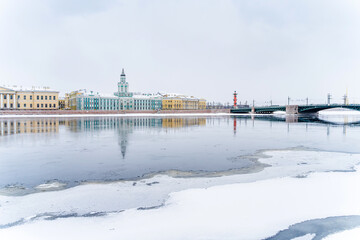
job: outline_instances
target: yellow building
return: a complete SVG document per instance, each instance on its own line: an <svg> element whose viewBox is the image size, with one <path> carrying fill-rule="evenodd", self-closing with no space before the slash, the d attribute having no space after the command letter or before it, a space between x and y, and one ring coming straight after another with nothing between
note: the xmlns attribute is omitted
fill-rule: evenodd
<svg viewBox="0 0 360 240"><path fill-rule="evenodd" d="M183 108L183 100L179 97L164 97L162 101L162 109L165 110L182 110Z"/></svg>
<svg viewBox="0 0 360 240"><path fill-rule="evenodd" d="M12 88L4 87L0 87L0 109L14 109L29 110L33 109L38 110L43 110L58 109L58 96L59 92L51 90L48 88L38 89L34 88L27 90L28 89L17 88L16 86Z"/></svg>
<svg viewBox="0 0 360 240"><path fill-rule="evenodd" d="M165 95L163 96L162 107L163 110L193 110L206 109L206 100L204 99L199 99L192 96L190 97L182 95L177 95L171 94L173 95L168 94L170 95Z"/></svg>
<svg viewBox="0 0 360 240"><path fill-rule="evenodd" d="M65 108L65 99L59 99L59 109L64 110Z"/></svg>
<svg viewBox="0 0 360 240"><path fill-rule="evenodd" d="M186 110L198 110L199 108L199 99L197 99L192 97L190 98L183 98L183 109Z"/></svg>
<svg viewBox="0 0 360 240"><path fill-rule="evenodd" d="M66 110L70 109L69 104L69 95L70 94L66 93L64 98L59 98L59 109Z"/></svg>
<svg viewBox="0 0 360 240"><path fill-rule="evenodd" d="M199 106L198 104L199 109L206 109L206 100L204 99L199 99Z"/></svg>
<svg viewBox="0 0 360 240"><path fill-rule="evenodd" d="M72 92L68 94L68 100L69 108L72 110L78 110L77 103L77 98L76 100L77 96L85 95L84 94L84 90L79 90L77 91L72 91Z"/></svg>

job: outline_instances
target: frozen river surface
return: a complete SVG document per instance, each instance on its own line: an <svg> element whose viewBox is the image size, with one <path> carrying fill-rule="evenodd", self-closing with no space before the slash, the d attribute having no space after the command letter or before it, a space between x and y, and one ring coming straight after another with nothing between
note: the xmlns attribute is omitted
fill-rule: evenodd
<svg viewBox="0 0 360 240"><path fill-rule="evenodd" d="M322 239L356 235L360 226L360 195L359 190L360 174L357 167L360 162L360 115L326 115L301 117L269 116L159 116L149 117L120 116L39 118L0 118L0 239L47 239L50 233L56 239L187 239Z"/></svg>

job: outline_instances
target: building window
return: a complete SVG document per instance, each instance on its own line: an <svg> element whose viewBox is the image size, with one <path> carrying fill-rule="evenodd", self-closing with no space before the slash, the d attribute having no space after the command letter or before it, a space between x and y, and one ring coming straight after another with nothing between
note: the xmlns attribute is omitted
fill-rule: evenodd
<svg viewBox="0 0 360 240"><path fill-rule="evenodd" d="M53 104L53 107L56 108L56 104Z"/></svg>
<svg viewBox="0 0 360 240"><path fill-rule="evenodd" d="M47 100L47 96L45 96L45 100Z"/></svg>
<svg viewBox="0 0 360 240"><path fill-rule="evenodd" d="M32 104L30 104L30 108L32 108Z"/></svg>
<svg viewBox="0 0 360 240"><path fill-rule="evenodd" d="M41 104L41 108L43 108L43 104Z"/></svg>
<svg viewBox="0 0 360 240"><path fill-rule="evenodd" d="M49 96L49 100L51 100L51 96Z"/></svg>
<svg viewBox="0 0 360 240"><path fill-rule="evenodd" d="M24 95L24 100L26 100L26 95Z"/></svg>
<svg viewBox="0 0 360 240"><path fill-rule="evenodd" d="M39 108L39 104L37 104L37 108Z"/></svg>
<svg viewBox="0 0 360 240"><path fill-rule="evenodd" d="M37 96L37 100L39 100L39 96Z"/></svg>
<svg viewBox="0 0 360 240"><path fill-rule="evenodd" d="M7 104L4 104L4 108L8 107L7 106Z"/></svg>
<svg viewBox="0 0 360 240"><path fill-rule="evenodd" d="M10 104L10 107L13 108L13 104Z"/></svg>
<svg viewBox="0 0 360 240"><path fill-rule="evenodd" d="M17 107L20 108L20 104L17 104Z"/></svg>
<svg viewBox="0 0 360 240"><path fill-rule="evenodd" d="M32 100L32 95L30 95L30 100Z"/></svg>
<svg viewBox="0 0 360 240"><path fill-rule="evenodd" d="M10 99L13 99L13 95L10 95Z"/></svg>
<svg viewBox="0 0 360 240"><path fill-rule="evenodd" d="M4 99L6 99L6 95L4 95Z"/></svg>
<svg viewBox="0 0 360 240"><path fill-rule="evenodd" d="M17 95L17 99L20 99L20 95Z"/></svg>
<svg viewBox="0 0 360 240"><path fill-rule="evenodd" d="M56 100L56 96L53 96L53 100Z"/></svg>
<svg viewBox="0 0 360 240"><path fill-rule="evenodd" d="M47 104L45 104L45 108L47 108Z"/></svg>
<svg viewBox="0 0 360 240"><path fill-rule="evenodd" d="M43 100L43 96L41 96L41 100Z"/></svg>
<svg viewBox="0 0 360 240"><path fill-rule="evenodd" d="M24 108L26 108L26 104L24 104Z"/></svg>

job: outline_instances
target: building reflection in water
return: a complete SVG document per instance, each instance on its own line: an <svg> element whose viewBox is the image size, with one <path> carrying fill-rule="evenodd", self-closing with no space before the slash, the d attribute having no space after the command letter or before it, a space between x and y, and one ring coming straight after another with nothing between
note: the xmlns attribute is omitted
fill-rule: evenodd
<svg viewBox="0 0 360 240"><path fill-rule="evenodd" d="M58 133L59 131L59 121L56 119L15 119L17 120L11 119L12 120L7 119L3 119L1 120L0 121L0 136L3 136L15 134L36 133Z"/></svg>
<svg viewBox="0 0 360 240"><path fill-rule="evenodd" d="M125 158L127 148L130 136L134 130L156 129L160 131L162 130L166 131L169 129L175 129L186 128L192 126L206 126L206 118L200 118L196 117L192 118L163 118L135 117L137 118L129 117L124 118L110 117L98 117L96 118L77 119L64 123L73 131L92 131L105 130L116 129L118 134L118 142L121 149L121 153L123 158Z"/></svg>
<svg viewBox="0 0 360 240"><path fill-rule="evenodd" d="M127 148L130 136L134 130L156 129L159 131L171 129L177 130L175 129L186 128L192 126L205 126L207 119L205 118L192 117L184 118L168 118L146 117L94 117L90 118L87 117L83 118L50 118L28 119L4 119L0 120L0 136L4 136L13 134L48 133L59 133L59 127L63 126L73 132L94 132L110 130L116 130L118 135L118 141L121 151L122 157L125 158Z"/></svg>

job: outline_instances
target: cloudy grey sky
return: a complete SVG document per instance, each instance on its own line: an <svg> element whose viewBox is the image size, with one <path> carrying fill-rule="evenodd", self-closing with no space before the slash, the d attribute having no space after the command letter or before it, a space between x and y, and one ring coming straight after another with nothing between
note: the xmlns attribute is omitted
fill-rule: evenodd
<svg viewBox="0 0 360 240"><path fill-rule="evenodd" d="M64 92L85 88L105 93L115 92L121 68L125 67L131 91L140 92L175 92L203 97L211 101L231 102L233 90L238 90L241 102L254 100L261 105L272 98L274 103L286 103L287 97L299 100L309 97L310 101L324 102L329 91L339 102L348 87L350 100L360 102L360 2L356 0L305 0L299 1L269 0L118 0L0 0L0 84L31 86L49 86Z"/></svg>

